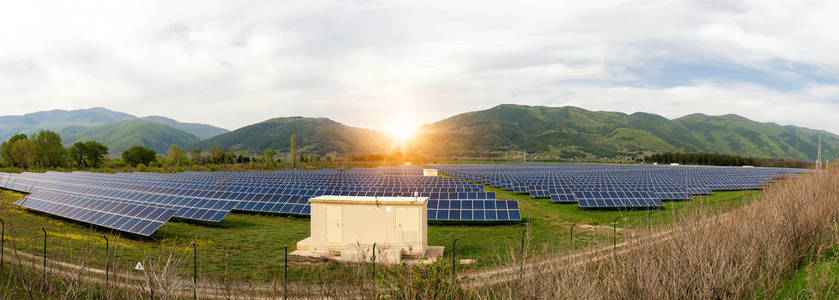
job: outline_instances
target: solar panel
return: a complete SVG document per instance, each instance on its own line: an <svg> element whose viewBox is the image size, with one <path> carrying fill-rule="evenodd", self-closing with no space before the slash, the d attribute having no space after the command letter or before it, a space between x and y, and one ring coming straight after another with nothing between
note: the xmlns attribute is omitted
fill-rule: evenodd
<svg viewBox="0 0 839 300"><path fill-rule="evenodd" d="M805 169L765 168L674 166L590 164L515 163L517 164L495 164L427 165L444 173L457 177L490 184L506 190L529 193L533 198L550 198L553 203L577 203L581 207L589 208L600 207L655 207L663 205L662 200L687 200L698 194L709 194L716 190L728 190L761 189L775 178L794 177Z"/></svg>
<svg viewBox="0 0 839 300"><path fill-rule="evenodd" d="M176 211L166 207L146 205L85 196L68 197L66 194L47 191L41 191L30 194L19 200L15 204L31 209L40 211L78 221L113 229L147 236L153 233L174 215Z"/></svg>
<svg viewBox="0 0 839 300"><path fill-rule="evenodd" d="M150 234L166 221L155 221L153 227L143 222L143 228L134 228L139 222L109 224L77 214L83 207L75 207L72 215L67 215L61 199L93 199L97 201L137 206L165 208L169 211L175 211L172 217L219 222L232 210L301 215L310 215L309 198L326 195L375 196L426 196L434 201L445 200L449 208L429 215L429 220L452 221L512 221L521 220L517 205L483 205L479 208L470 208L474 201L492 201L507 204L507 200L497 200L495 193L482 191L484 186L454 178L422 176L422 170L414 167L337 170L333 169L313 170L293 170L274 172L249 172L245 173L229 172L188 172L173 174L145 173L127 173L107 174L83 172L64 173L60 172L12 174L0 174L0 186L24 192L34 190L26 199L32 203L29 208L119 230L141 234Z"/></svg>

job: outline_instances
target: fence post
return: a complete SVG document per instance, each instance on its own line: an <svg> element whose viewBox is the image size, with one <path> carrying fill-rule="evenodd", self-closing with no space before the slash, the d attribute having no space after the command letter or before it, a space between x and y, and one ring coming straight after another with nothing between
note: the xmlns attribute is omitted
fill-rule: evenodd
<svg viewBox="0 0 839 300"><path fill-rule="evenodd" d="M457 238L453 240L452 249L452 281L453 283L456 279L456 244L458 240Z"/></svg>
<svg viewBox="0 0 839 300"><path fill-rule="evenodd" d="M372 265L373 277L375 281L376 271L376 243L373 244L372 253Z"/></svg>
<svg viewBox="0 0 839 300"><path fill-rule="evenodd" d="M525 238L527 229L526 224L525 226L522 230L521 241L521 247L520 268L520 276L519 281L523 280L523 268L525 252Z"/></svg>
<svg viewBox="0 0 839 300"><path fill-rule="evenodd" d="M109 240L106 235L103 235L104 240L105 238L106 244L106 252L105 273L105 297L107 300L109 292L108 290L109 282Z"/></svg>
<svg viewBox="0 0 839 300"><path fill-rule="evenodd" d="M283 300L287 299L287 277L288 257L288 246L284 246L284 268L283 289Z"/></svg>
<svg viewBox="0 0 839 300"><path fill-rule="evenodd" d="M4 255L5 249L4 245L5 237L5 223L1 218L0 220L0 224L2 224L2 229L0 229L0 272L1 274L4 270Z"/></svg>
<svg viewBox="0 0 839 300"><path fill-rule="evenodd" d="M617 221L619 218L619 216L615 218L613 222L613 249L616 249L616 225Z"/></svg>
<svg viewBox="0 0 839 300"><path fill-rule="evenodd" d="M43 280L45 286L46 284L46 276L47 268L46 270L47 250L47 234L46 230L42 226L42 230L44 234L43 254Z"/></svg>
<svg viewBox="0 0 839 300"><path fill-rule="evenodd" d="M648 232L651 232L651 216L653 212L654 211L650 211L648 214Z"/></svg>
<svg viewBox="0 0 839 300"><path fill-rule="evenodd" d="M193 257L193 298L197 300L197 245L194 241L192 244L193 248L193 252L194 256Z"/></svg>
<svg viewBox="0 0 839 300"><path fill-rule="evenodd" d="M575 251L574 239L573 234L574 227L576 226L576 222L575 224L574 222L570 228L570 238L572 249L572 251Z"/></svg>

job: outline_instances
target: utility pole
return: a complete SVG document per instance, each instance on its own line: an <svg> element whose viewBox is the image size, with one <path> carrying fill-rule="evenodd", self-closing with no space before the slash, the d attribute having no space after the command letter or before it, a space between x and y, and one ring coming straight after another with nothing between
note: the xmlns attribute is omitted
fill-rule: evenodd
<svg viewBox="0 0 839 300"><path fill-rule="evenodd" d="M822 168L822 138L823 137L819 136L818 147L817 159L816 164L816 169L821 170Z"/></svg>

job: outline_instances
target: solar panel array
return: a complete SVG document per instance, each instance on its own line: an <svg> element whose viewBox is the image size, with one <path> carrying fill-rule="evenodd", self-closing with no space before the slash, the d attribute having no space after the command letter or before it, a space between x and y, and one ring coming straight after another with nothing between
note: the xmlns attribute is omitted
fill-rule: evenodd
<svg viewBox="0 0 839 300"><path fill-rule="evenodd" d="M650 165L572 164L528 163L521 164L427 165L450 175L500 187L517 192L528 193L535 198L549 198L556 203L575 203L584 208L642 208L663 206L663 200L684 200L698 194L709 194L714 190L728 190L761 189L775 178L786 176L797 176L803 169L690 166Z"/></svg>
<svg viewBox="0 0 839 300"><path fill-rule="evenodd" d="M505 222L522 220L517 201L496 199L495 193L484 191L482 185L449 177L422 177L422 170L415 167L395 167L397 168L297 170L273 172L188 172L172 174L150 173L124 173L110 174L83 172L57 172L10 174L0 173L0 187L28 193L17 205L75 220L117 230L148 236L173 217L219 223L232 210L300 215L310 215L309 198L325 195L368 196L428 196L428 220L458 222Z"/></svg>

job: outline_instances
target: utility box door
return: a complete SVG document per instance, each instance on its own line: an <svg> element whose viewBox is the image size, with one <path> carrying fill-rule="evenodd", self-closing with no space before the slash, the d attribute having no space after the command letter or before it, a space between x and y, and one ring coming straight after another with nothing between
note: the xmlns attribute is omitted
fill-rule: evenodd
<svg viewBox="0 0 839 300"><path fill-rule="evenodd" d="M342 243L342 207L338 206L328 205L326 207L326 238L327 242L332 243Z"/></svg>
<svg viewBox="0 0 839 300"><path fill-rule="evenodd" d="M418 211L410 207L396 207L397 236L398 242L409 244L414 244L418 242L418 231L419 231L417 219L419 218Z"/></svg>

